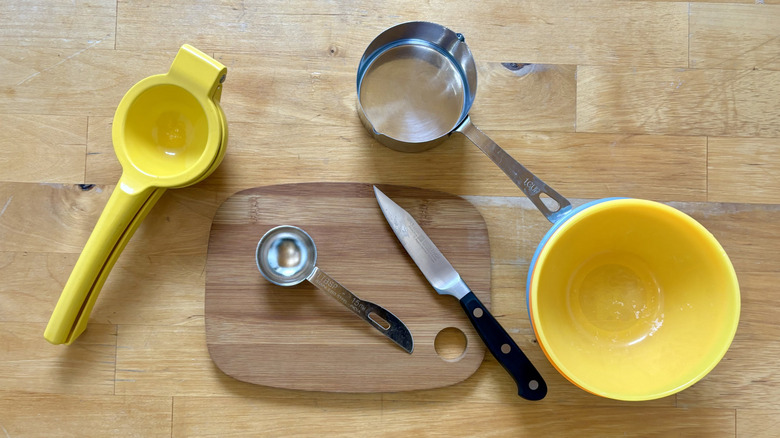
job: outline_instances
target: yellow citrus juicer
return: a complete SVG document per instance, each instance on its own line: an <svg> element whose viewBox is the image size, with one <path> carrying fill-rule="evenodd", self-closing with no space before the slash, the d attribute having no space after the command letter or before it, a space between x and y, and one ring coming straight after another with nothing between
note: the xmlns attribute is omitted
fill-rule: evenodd
<svg viewBox="0 0 780 438"><path fill-rule="evenodd" d="M137 83L125 94L116 111L112 128L112 139L116 155L123 169L122 175L82 252L65 286L44 333L45 339L54 344L71 343L84 331L97 296L119 255L142 221L166 189L190 186L203 180L217 168L224 156L227 139L227 123L219 102L227 70L225 66L190 45L184 45L180 49L167 73L148 77Z"/></svg>

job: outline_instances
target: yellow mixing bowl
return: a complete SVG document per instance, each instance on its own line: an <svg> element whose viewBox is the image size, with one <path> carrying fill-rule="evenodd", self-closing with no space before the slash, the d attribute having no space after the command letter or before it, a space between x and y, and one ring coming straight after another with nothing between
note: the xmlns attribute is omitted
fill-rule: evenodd
<svg viewBox="0 0 780 438"><path fill-rule="evenodd" d="M714 368L727 351L737 328L740 310L740 296L737 278L730 260L717 240L698 222L676 209L656 202L632 199L604 199L581 206L556 223L539 246L532 262L527 285L527 301L532 324L539 343L549 360L564 377L581 388L599 396L622 400L647 400L667 396L691 386Z"/></svg>

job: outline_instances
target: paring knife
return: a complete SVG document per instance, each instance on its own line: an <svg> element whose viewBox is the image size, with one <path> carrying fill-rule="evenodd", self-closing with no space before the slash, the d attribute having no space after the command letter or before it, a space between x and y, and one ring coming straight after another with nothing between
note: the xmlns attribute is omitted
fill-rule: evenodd
<svg viewBox="0 0 780 438"><path fill-rule="evenodd" d="M533 365L513 340L461 278L458 273L408 212L394 202L374 186L375 196L387 221L403 246L438 294L451 295L457 298L472 324L491 353L516 382L519 396L529 400L541 400L547 393L546 383Z"/></svg>

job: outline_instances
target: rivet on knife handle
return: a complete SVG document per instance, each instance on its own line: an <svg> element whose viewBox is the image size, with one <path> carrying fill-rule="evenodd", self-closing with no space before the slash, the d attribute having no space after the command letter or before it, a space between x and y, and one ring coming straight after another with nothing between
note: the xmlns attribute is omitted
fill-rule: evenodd
<svg viewBox="0 0 780 438"><path fill-rule="evenodd" d="M470 321L491 353L516 382L518 389L518 395L529 400L540 400L546 396L547 388L545 381L533 365L514 341L482 303L474 293L470 292L462 298L460 302Z"/></svg>

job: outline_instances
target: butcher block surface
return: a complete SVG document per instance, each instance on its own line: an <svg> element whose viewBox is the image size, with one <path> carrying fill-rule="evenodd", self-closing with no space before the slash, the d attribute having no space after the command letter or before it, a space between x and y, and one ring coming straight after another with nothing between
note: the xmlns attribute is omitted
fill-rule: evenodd
<svg viewBox="0 0 780 438"><path fill-rule="evenodd" d="M80 1L0 0L0 416L0 437L395 437L671 437L777 438L780 422L780 142L780 0L676 1L548 0L420 1L98 0ZM542 374L549 388L545 399L533 403L518 397L516 384L489 353L471 376L456 384L428 390L359 393L289 390L239 381L221 371L210 357L205 329L206 261L215 211L233 194L255 187L314 182L355 182L419 187L463 196L483 214L491 242L491 311ZM513 157L575 204L605 197L632 197L669 203L696 218L721 242L736 270L742 294L740 323L732 346L715 369L695 385L673 396L646 402L620 402L597 397L571 384L549 363L534 337L523 290L533 252L550 225L508 178L466 138L456 134L431 150L416 154L396 152L378 143L361 123L356 111L356 73L363 51L380 32L401 22L434 21L464 35L478 69L478 89L470 113L472 121ZM135 82L167 71L181 44L191 44L229 67L221 99L230 134L223 162L213 174L195 186L166 191L127 245L98 297L85 333L70 346L54 346L42 339L46 324L82 249L123 172L112 146L112 122L118 103ZM341 342L363 335L390 356L407 354L361 326L359 320L324 294L306 290L333 315L326 327L343 324ZM353 277L348 265L335 261L327 239L316 234L322 268L359 295L373 298L374 290L356 283L376 276ZM420 331L406 315L418 345L410 360L422 351ZM400 313L406 311L383 298L376 301ZM480 293L476 280L470 273L466 282Z"/></svg>
<svg viewBox="0 0 780 438"><path fill-rule="evenodd" d="M485 348L454 297L437 295L395 237L378 207L371 184L341 183L304 183L260 187L241 191L228 198L218 209L211 229L206 266L205 318L207 344L211 357L223 372L241 381L283 388L343 392L385 392L438 387L458 383L474 373L484 358ZM359 297L384 307L405 322L415 340L413 354L406 353L334 299L307 282L288 288L270 283L259 273L255 259L256 244L265 232L278 225L298 225L312 236L317 247L317 266ZM481 299L490 306L490 251L485 221L475 207L463 198L437 191L397 186L380 186L385 193L410 212ZM457 356L451 353L457 346L457 329L466 336L465 350Z"/></svg>

